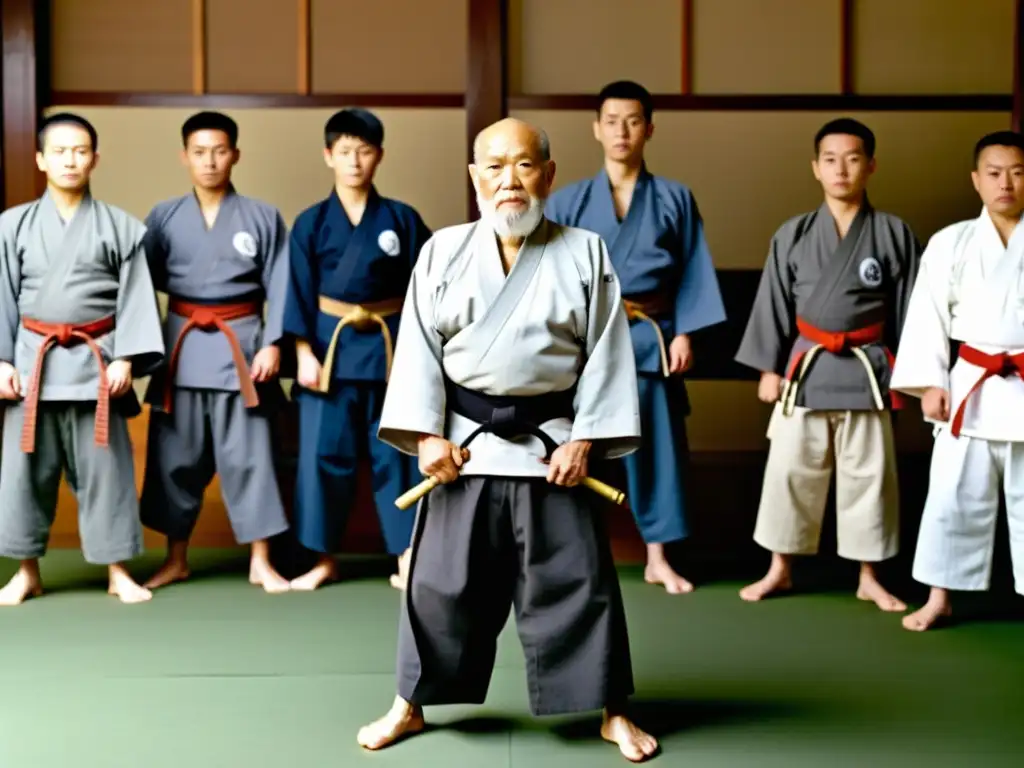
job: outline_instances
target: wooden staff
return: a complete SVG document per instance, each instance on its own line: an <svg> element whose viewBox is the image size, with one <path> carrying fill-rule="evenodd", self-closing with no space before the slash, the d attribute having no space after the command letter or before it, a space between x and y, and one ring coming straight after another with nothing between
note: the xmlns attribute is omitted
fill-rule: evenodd
<svg viewBox="0 0 1024 768"><path fill-rule="evenodd" d="M395 504L400 510L406 510L415 504L424 496L436 487L440 483L433 477L428 477L396 499ZM589 477L582 477L581 484L598 494L618 505L624 504L625 494L621 491L596 479Z"/></svg>

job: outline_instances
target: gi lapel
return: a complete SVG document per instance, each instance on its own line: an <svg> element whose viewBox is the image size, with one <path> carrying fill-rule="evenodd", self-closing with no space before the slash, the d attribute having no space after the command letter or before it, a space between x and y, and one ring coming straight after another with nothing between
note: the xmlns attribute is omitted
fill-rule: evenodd
<svg viewBox="0 0 1024 768"><path fill-rule="evenodd" d="M1019 264L1022 239L1021 226L1017 226L1006 246L1004 246L1000 235L986 208L982 213L979 230L983 253L982 264L984 270L986 287L998 294L1004 294L1007 284L1016 285L1019 275ZM990 253L991 257L985 258Z"/></svg>
<svg viewBox="0 0 1024 768"><path fill-rule="evenodd" d="M501 276L501 257L494 232L480 223L476 224L474 258L480 260L481 287L488 304L480 319L458 334L464 343L479 349L477 364L483 361L499 337L505 325L522 301L537 272L550 235L550 225L545 218L534 232L526 239L514 264L506 277L498 282L494 269ZM471 338L465 339L467 333Z"/></svg>
<svg viewBox="0 0 1024 768"><path fill-rule="evenodd" d="M74 267L80 253L83 241L87 239L88 229L94 224L92 195L87 192L70 221L64 224L53 200L46 193L40 205L39 221L41 244L48 268L39 285L33 304L33 316L46 316L52 313L45 311L48 306L58 306L68 298L63 295L67 275Z"/></svg>
<svg viewBox="0 0 1024 768"><path fill-rule="evenodd" d="M344 295L354 276L365 270L368 261L372 261L377 255L378 247L373 237L380 209L380 199L375 188L371 188L364 211L358 225L351 229L348 241L335 269L328 275L324 275L321 287L322 294L338 298ZM329 205L336 206L336 216L328 216L328 225L339 216L347 226L352 227L351 222L336 192L332 191Z"/></svg>
<svg viewBox="0 0 1024 768"><path fill-rule="evenodd" d="M824 264L811 295L806 302L804 313L811 322L827 304L841 280L850 268L853 260L864 237L870 237L870 229L867 225L872 212L870 205L866 199L851 225L845 237L839 240L831 255ZM818 220L814 225L827 227L832 236L838 239L833 216L825 203L818 211Z"/></svg>
<svg viewBox="0 0 1024 768"><path fill-rule="evenodd" d="M602 169L596 176L587 183L587 193L579 203L581 210L576 221L570 224L598 233L610 248L618 236L622 225L619 221L615 209L611 183L606 171Z"/></svg>
<svg viewBox="0 0 1024 768"><path fill-rule="evenodd" d="M608 242L609 254L615 271L625 272L627 264L636 251L635 244L638 236L645 224L645 219L651 215L653 188L652 177L644 165L641 170L635 185L628 210L614 238ZM611 188L609 184L607 193L611 196ZM614 206L612 212L614 217Z"/></svg>
<svg viewBox="0 0 1024 768"><path fill-rule="evenodd" d="M194 280L197 285L206 282L214 272L218 262L223 258L225 249L235 247L231 235L237 210L237 198L232 184L221 202L212 226L208 226L197 196L194 191L186 203L187 209L183 214L195 220L195 226L199 227L201 247L197 255L199 264L194 264L193 269L199 272L199 280Z"/></svg>

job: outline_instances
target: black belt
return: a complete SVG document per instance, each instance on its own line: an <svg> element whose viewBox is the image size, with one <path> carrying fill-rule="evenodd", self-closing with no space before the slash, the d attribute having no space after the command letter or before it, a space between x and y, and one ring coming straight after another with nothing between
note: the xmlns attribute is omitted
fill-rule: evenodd
<svg viewBox="0 0 1024 768"><path fill-rule="evenodd" d="M491 433L506 440L532 434L545 445L546 459L550 459L559 445L541 429L538 425L560 417L572 418L576 415L573 403L576 392L575 385L567 390L530 396L495 396L468 389L445 379L447 410L480 424L462 443L460 448L465 449L481 433ZM439 484L435 478L429 477L396 499L395 504L399 509L407 509ZM626 494L591 477L583 477L580 483L616 504L624 504Z"/></svg>
<svg viewBox="0 0 1024 768"><path fill-rule="evenodd" d="M514 396L510 395L491 395L466 388L446 378L446 409L481 425L462 443L465 448L479 433L488 432L505 439L531 435L537 437L544 445L549 459L558 446L550 436L540 429L539 425L557 418L573 418L575 414L574 403L576 388L537 395Z"/></svg>

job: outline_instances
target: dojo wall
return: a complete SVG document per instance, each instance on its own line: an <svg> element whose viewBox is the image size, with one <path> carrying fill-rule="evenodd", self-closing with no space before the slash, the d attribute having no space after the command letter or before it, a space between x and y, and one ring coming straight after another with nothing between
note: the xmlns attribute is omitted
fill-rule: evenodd
<svg viewBox="0 0 1024 768"><path fill-rule="evenodd" d="M367 97L374 108L386 123L386 155L378 180L382 192L412 202L434 228L465 220L468 202L466 177L467 125L471 78L470 0L52 0L50 82L55 97L79 95L51 108L78 110L96 123L101 135L101 165L94 180L96 194L142 217L157 200L186 191L187 177L178 158L181 120L207 102L195 94L224 94L209 103L239 120L243 158L235 177L240 190L278 205L287 219L328 191L331 177L321 160L321 124L332 111ZM765 95L1008 95L1013 91L1015 0L642 0L507 0L508 112L545 128L551 137L560 185L592 174L601 165L600 149L591 136L592 111L568 108L615 78L639 79L655 94ZM695 191L724 290L735 305L719 357L731 357L733 339L742 329L770 236L784 219L818 205L821 193L810 172L812 134L824 121L844 113L865 121L877 132L879 169L869 191L875 205L907 218L923 242L945 223L975 215L980 207L969 180L972 143L986 131L1010 127L1008 111L915 110L910 103L905 110L825 112L819 109L658 110L648 163L655 172L681 180ZM755 399L756 384L725 371L691 381L691 441L698 462L760 462L768 410ZM912 414L898 426L898 443L907 452L927 449L928 433ZM219 510L199 524L203 542L224 543L230 540L214 488L208 498ZM73 537L73 520L62 510L57 533ZM137 452L144 448L144 420L137 420Z"/></svg>

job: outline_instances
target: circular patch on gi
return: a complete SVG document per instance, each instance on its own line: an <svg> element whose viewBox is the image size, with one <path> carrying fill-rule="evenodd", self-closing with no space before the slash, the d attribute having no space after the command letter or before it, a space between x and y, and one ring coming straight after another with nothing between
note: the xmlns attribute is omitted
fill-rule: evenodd
<svg viewBox="0 0 1024 768"><path fill-rule="evenodd" d="M257 242L253 235L245 231L240 231L234 235L232 242L235 249L242 255L247 257L254 258L257 254Z"/></svg>
<svg viewBox="0 0 1024 768"><path fill-rule="evenodd" d="M395 257L400 254L400 241L396 232L392 230L386 230L381 232L378 238L378 244L381 250L388 256Z"/></svg>
<svg viewBox="0 0 1024 768"><path fill-rule="evenodd" d="M859 276L863 285L870 288L877 288L882 284L883 274L880 263L873 257L869 257L860 262L859 268Z"/></svg>

